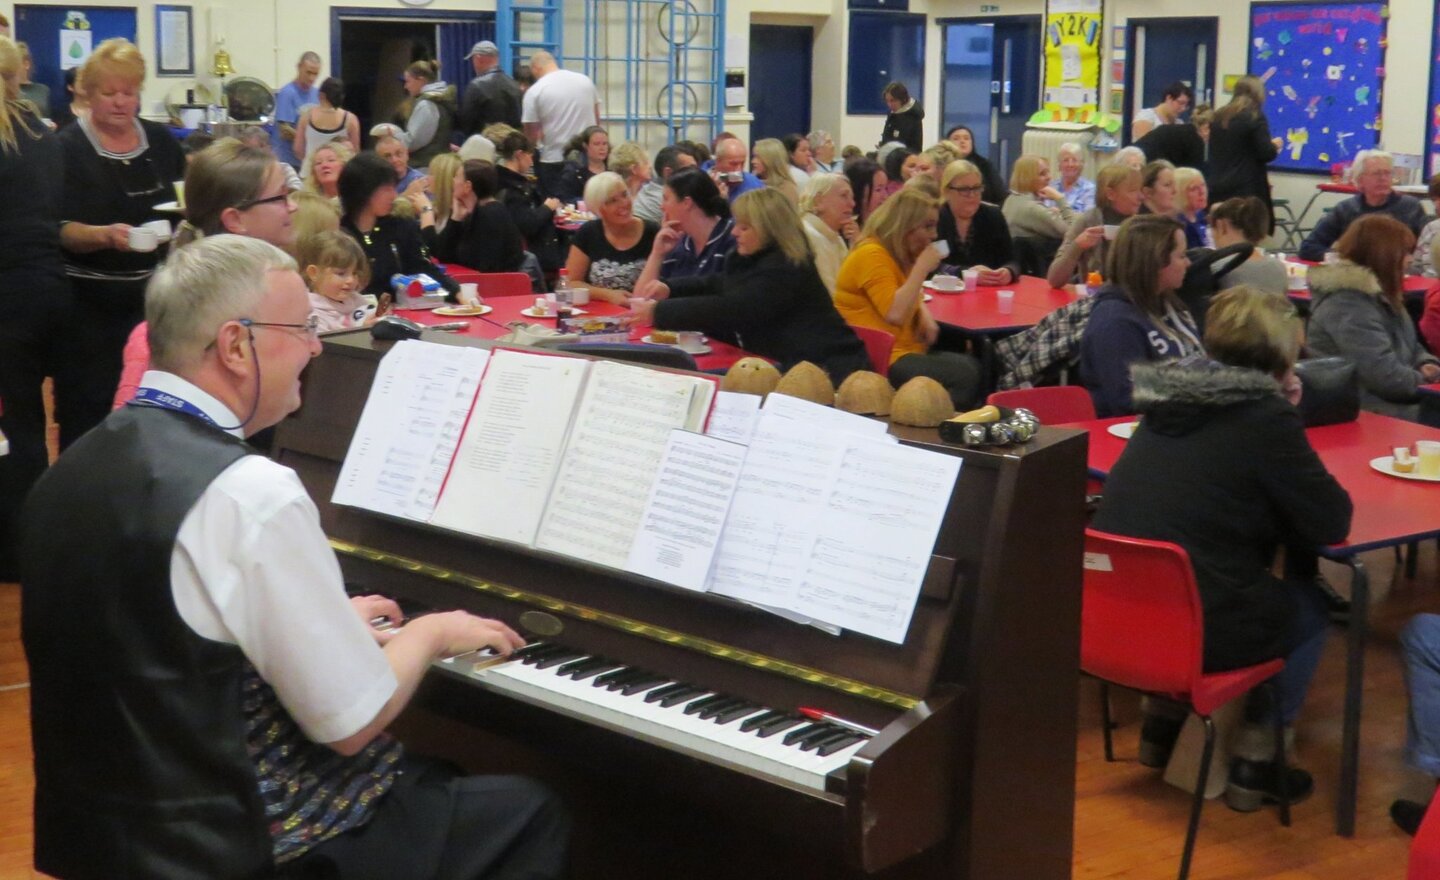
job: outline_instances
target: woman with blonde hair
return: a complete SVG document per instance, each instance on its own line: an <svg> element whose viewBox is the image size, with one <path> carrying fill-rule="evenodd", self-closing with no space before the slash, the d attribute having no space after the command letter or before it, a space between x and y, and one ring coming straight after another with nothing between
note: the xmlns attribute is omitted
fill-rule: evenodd
<svg viewBox="0 0 1440 880"><path fill-rule="evenodd" d="M1047 272L1047 281L1056 288L1075 280L1084 281L1090 271L1104 273L1111 241L1105 227L1116 227L1138 212L1142 204L1142 176L1139 171L1121 163L1113 163L1101 169L1096 178L1096 206L1075 218Z"/></svg>
<svg viewBox="0 0 1440 880"><path fill-rule="evenodd" d="M449 152L434 156L427 168L427 173L430 183L429 190L435 213L434 232L437 236L443 232L450 218L453 205L455 177L462 167L464 161L455 153Z"/></svg>
<svg viewBox="0 0 1440 880"><path fill-rule="evenodd" d="M789 157L781 140L772 138L767 138L756 142L752 152L752 172L770 187L778 189L790 202L792 206L798 208L799 190L790 172Z"/></svg>
<svg viewBox="0 0 1440 880"><path fill-rule="evenodd" d="M167 245L150 243L154 237L138 234L131 244L131 228L172 217L157 208L176 199L173 183L186 175L182 148L164 125L139 118L140 96L147 69L146 59L132 42L119 38L102 41L94 50L77 76L77 87L89 102L90 112L56 135L64 154L64 198L60 236L80 318L67 324L66 341L74 349L55 378L62 450L107 415L120 376L122 352L131 330L143 320L144 294L148 280L167 253Z"/></svg>
<svg viewBox="0 0 1440 880"><path fill-rule="evenodd" d="M1273 210L1267 167L1279 154L1283 142L1278 138L1272 138L1264 111L1265 89L1263 82L1257 77L1248 76L1239 78L1232 92L1232 100L1216 111L1210 126L1209 143L1209 174L1207 180L1212 200L1216 202L1239 196L1255 196L1263 201L1272 219L1266 228L1273 232Z"/></svg>
<svg viewBox="0 0 1440 880"><path fill-rule="evenodd" d="M293 200L297 210L292 218L295 245L291 250L292 255L297 254L301 243L321 232L339 229L341 216L339 206L330 200L316 193L302 190L294 193Z"/></svg>
<svg viewBox="0 0 1440 880"><path fill-rule="evenodd" d="M650 160L643 147L633 142L625 142L614 148L609 155L609 170L614 171L624 180L633 199L642 187L653 178L653 170Z"/></svg>
<svg viewBox="0 0 1440 880"><path fill-rule="evenodd" d="M58 230L62 213L62 159L54 136L20 94L21 55L14 41L0 36L0 191L11 196L0 201L0 334L0 429L10 441L10 454L0 458L0 581L19 581L18 561L10 540L25 494L47 467L46 420L42 388L46 376L53 375L64 359L60 346L69 332L70 290L65 277Z"/></svg>
<svg viewBox="0 0 1440 880"><path fill-rule="evenodd" d="M1013 283L1021 273L1008 225L1001 209L982 200L984 184L982 171L968 160L959 160L947 167L943 180L944 202L941 209L937 230L938 238L946 242L951 253L946 257L943 272L953 274L968 269L977 270L980 285L990 286Z"/></svg>
<svg viewBox="0 0 1440 880"><path fill-rule="evenodd" d="M942 257L934 246L939 216L938 202L915 189L902 189L881 204L866 222L859 241L844 262L837 278L835 305L847 323L882 330L895 336L888 378L897 387L915 376L927 376L942 383L957 409L964 409L974 402L979 390L979 365L972 357L953 352L931 350L939 338L939 326L923 303L922 284L939 265Z"/></svg>
<svg viewBox="0 0 1440 880"><path fill-rule="evenodd" d="M587 205L598 217L587 222L573 235L566 265L570 285L589 287L591 298L624 305L633 290L650 255L658 229L657 225L634 216L632 197L623 179L612 171L604 171L591 177L585 186L584 194Z"/></svg>
<svg viewBox="0 0 1440 880"><path fill-rule="evenodd" d="M815 269L799 215L783 194L771 187L742 194L733 204L736 249L726 260L723 274L654 282L647 290L651 297L631 303L637 321L663 329L697 330L777 361L783 371L804 360L822 367L837 384L851 373L868 367L863 343L843 321Z"/></svg>
<svg viewBox="0 0 1440 880"><path fill-rule="evenodd" d="M1010 182L1010 193L1003 206L1003 212L1013 237L1037 238L1052 241L1057 248L1076 216L1064 196L1052 186L1048 161L1038 156L1026 155L1018 158L1013 165ZM1047 201L1054 204L1053 208L1046 205Z"/></svg>
<svg viewBox="0 0 1440 880"><path fill-rule="evenodd" d="M1193 167L1179 167L1174 170L1174 183L1176 194L1176 214L1184 227L1188 248L1215 247L1209 227L1207 212L1209 202L1207 185L1203 173Z"/></svg>
<svg viewBox="0 0 1440 880"><path fill-rule="evenodd" d="M338 181L344 167L356 154L346 141L339 138L317 147L311 156L307 157L310 162L310 170L304 181L304 187L306 191L321 195L339 204Z"/></svg>
<svg viewBox="0 0 1440 880"><path fill-rule="evenodd" d="M939 188L947 165L957 160L953 158L956 148L947 143L945 148L931 147L921 152L918 156L911 180L921 176L930 178Z"/></svg>
<svg viewBox="0 0 1440 880"><path fill-rule="evenodd" d="M860 230L856 216L856 201L848 178L842 174L822 172L812 176L801 195L800 208L804 225L804 230L814 256L815 266L827 290L833 295L839 270L853 243L859 236Z"/></svg>

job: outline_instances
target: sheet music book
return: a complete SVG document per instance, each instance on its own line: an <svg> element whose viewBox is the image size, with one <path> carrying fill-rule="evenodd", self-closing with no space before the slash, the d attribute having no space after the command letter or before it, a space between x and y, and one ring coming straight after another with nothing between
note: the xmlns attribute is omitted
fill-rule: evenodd
<svg viewBox="0 0 1440 880"><path fill-rule="evenodd" d="M494 350L430 523L468 533L527 544L533 543L563 454L575 408L592 363L586 360L501 349Z"/></svg>
<svg viewBox="0 0 1440 880"><path fill-rule="evenodd" d="M448 346L410 340L398 342L382 360L332 496L332 501L423 522L430 518L490 352L480 348Z"/></svg>

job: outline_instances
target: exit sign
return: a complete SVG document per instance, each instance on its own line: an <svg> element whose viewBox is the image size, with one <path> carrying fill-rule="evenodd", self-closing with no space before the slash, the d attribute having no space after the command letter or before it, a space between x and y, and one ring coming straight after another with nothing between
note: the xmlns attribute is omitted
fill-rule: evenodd
<svg viewBox="0 0 1440 880"><path fill-rule="evenodd" d="M980 13L991 13L1000 11L1000 7L995 4L982 4L980 7Z"/></svg>

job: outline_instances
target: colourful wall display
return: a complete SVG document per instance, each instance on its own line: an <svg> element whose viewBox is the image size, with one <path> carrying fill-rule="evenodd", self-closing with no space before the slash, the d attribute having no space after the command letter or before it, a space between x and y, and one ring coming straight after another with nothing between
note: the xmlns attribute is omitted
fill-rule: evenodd
<svg viewBox="0 0 1440 880"><path fill-rule="evenodd" d="M1299 3L1251 4L1248 72L1266 81L1266 112L1272 135L1283 138L1284 144L1271 169L1329 173L1333 165L1349 163L1360 150L1374 147L1380 140L1381 108L1388 11L1385 3Z"/></svg>
<svg viewBox="0 0 1440 880"><path fill-rule="evenodd" d="M1430 109L1427 127L1426 154L1425 162L1426 178L1440 172L1440 16L1437 16L1434 26L1435 30L1432 34L1432 61L1428 105Z"/></svg>
<svg viewBox="0 0 1440 880"><path fill-rule="evenodd" d="M1101 65L1100 52L1103 34L1102 0L1049 0L1045 28L1045 84L1042 108L1031 120L1095 123L1100 116L1099 91Z"/></svg>

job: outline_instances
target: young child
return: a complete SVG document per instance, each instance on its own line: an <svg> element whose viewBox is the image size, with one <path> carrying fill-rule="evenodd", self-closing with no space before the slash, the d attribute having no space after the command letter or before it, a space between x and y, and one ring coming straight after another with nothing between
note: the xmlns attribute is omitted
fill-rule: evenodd
<svg viewBox="0 0 1440 880"><path fill-rule="evenodd" d="M360 293L368 281L369 265L363 249L349 234L336 230L318 232L300 243L298 257L308 287L312 313L318 318L320 331L324 332L368 326L388 310L389 295L382 296L380 307L375 309L368 298Z"/></svg>

